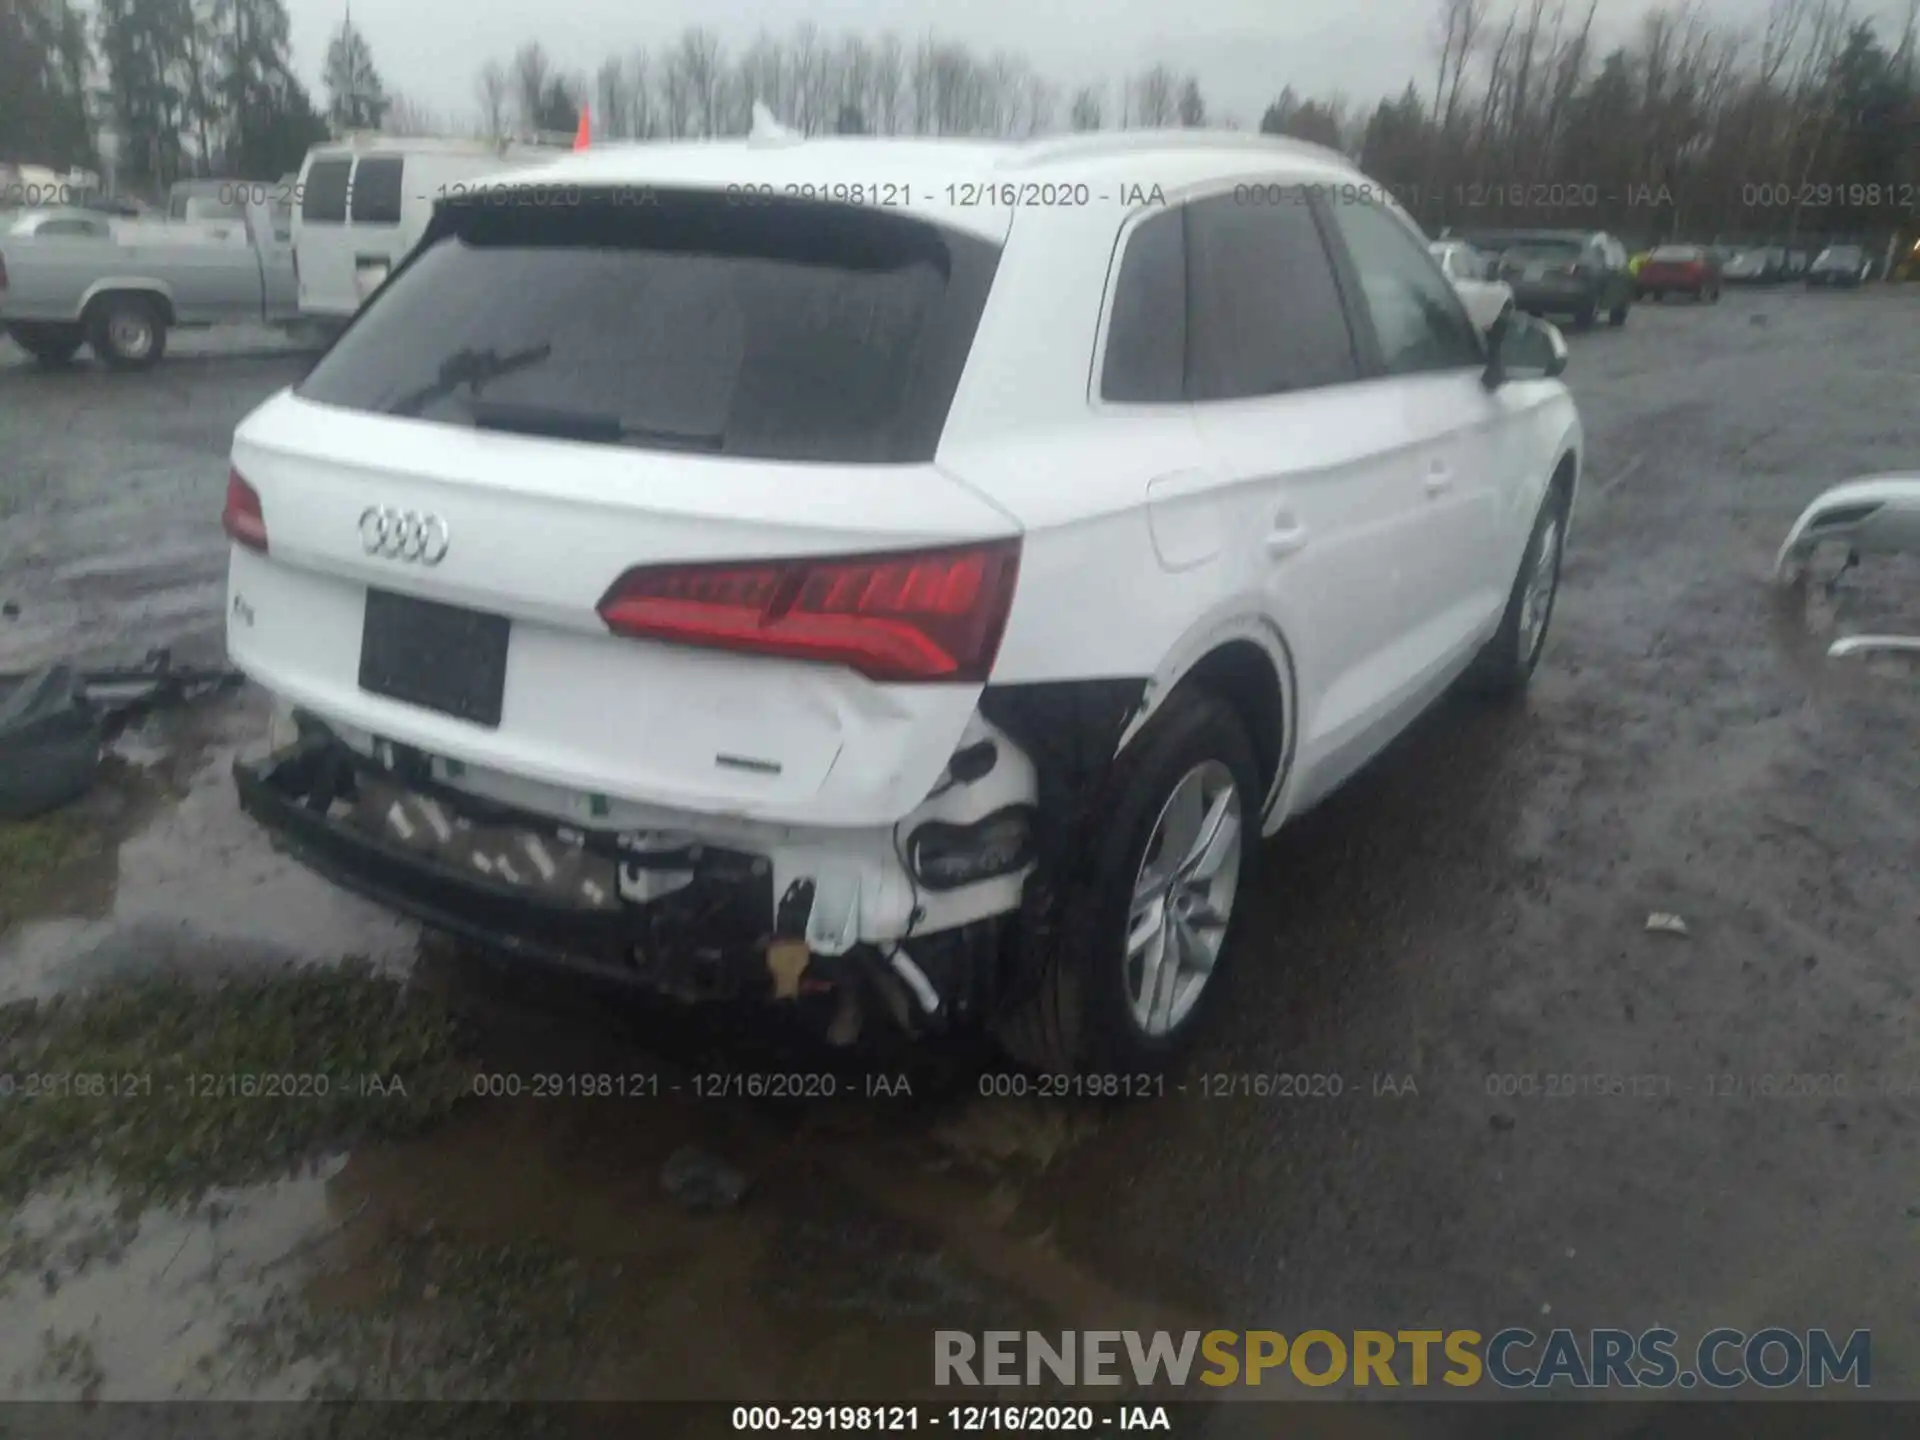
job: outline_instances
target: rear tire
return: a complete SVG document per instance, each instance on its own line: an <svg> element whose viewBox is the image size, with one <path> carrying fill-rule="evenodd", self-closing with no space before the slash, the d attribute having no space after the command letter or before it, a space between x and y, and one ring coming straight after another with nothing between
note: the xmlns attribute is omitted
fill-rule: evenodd
<svg viewBox="0 0 1920 1440"><path fill-rule="evenodd" d="M117 370L143 370L156 364L166 352L166 321L160 306L152 297L136 293L108 294L95 301L88 314L88 341L95 353L110 367Z"/></svg>
<svg viewBox="0 0 1920 1440"><path fill-rule="evenodd" d="M46 322L17 322L7 327L7 333L15 342L42 364L51 367L63 367L70 364L86 337L81 325Z"/></svg>
<svg viewBox="0 0 1920 1440"><path fill-rule="evenodd" d="M1063 859L1058 927L1035 952L1031 989L1013 1002L995 1025L1001 1044L1015 1060L1046 1073L1141 1073L1161 1070L1185 1047L1220 988L1236 933L1234 900L1247 892L1258 846L1262 792L1255 752L1239 714L1224 699L1197 686L1176 690L1108 772L1080 860Z"/></svg>
<svg viewBox="0 0 1920 1440"><path fill-rule="evenodd" d="M1569 489L1556 482L1550 489L1536 519L1498 629L1472 663L1467 674L1467 688L1490 698L1514 697L1525 691L1542 653L1558 590L1569 505Z"/></svg>

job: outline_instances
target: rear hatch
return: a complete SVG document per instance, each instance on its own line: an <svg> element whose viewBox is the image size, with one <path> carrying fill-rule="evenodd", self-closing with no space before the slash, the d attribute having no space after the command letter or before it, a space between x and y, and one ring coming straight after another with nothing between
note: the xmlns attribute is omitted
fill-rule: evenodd
<svg viewBox="0 0 1920 1440"><path fill-rule="evenodd" d="M227 527L234 536L228 639L235 661L265 685L326 718L444 756L584 792L710 814L816 824L890 824L930 790L971 716L1009 606L1019 545L1013 520L933 464L939 436L991 283L997 247L894 212L812 204L740 207L712 194L662 191L642 204L443 206L422 245L301 384L255 411L236 435Z"/></svg>

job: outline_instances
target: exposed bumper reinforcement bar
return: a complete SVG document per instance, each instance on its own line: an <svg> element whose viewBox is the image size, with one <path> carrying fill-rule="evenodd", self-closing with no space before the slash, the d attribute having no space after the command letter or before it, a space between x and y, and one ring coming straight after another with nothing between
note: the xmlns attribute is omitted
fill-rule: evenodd
<svg viewBox="0 0 1920 1440"><path fill-rule="evenodd" d="M685 1001L791 998L796 986L777 983L768 950L771 941L804 942L812 906L775 902L765 859L703 845L671 862L692 876L658 898L638 903L619 894L618 868L636 861L611 833L574 831L547 818L485 802L412 774L401 787L393 774L323 731L311 731L294 744L257 761L236 760L233 769L241 807L292 857L344 887L483 949L620 983ZM811 954L797 988L802 996L853 988L911 992L910 1020L939 1027L987 1008L999 981L998 925L982 922L907 941L907 964L869 944L837 956ZM474 836L485 833L540 847L539 875L523 860L517 879L500 878L498 860L475 859ZM444 842L435 854L421 823L422 807ZM392 815L391 795L405 795L413 821ZM897 995L885 1008L900 1013Z"/></svg>

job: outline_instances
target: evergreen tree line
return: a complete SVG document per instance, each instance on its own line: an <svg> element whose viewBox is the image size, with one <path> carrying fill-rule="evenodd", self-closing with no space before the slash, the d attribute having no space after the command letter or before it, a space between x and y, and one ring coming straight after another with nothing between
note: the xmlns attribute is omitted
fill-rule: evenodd
<svg viewBox="0 0 1920 1440"><path fill-rule="evenodd" d="M1742 25L1714 19L1697 0L1676 0L1649 13L1625 41L1603 47L1594 31L1599 0L1435 0L1431 73L1373 107L1284 87L1259 118L1259 129L1340 148L1396 193L1431 230L1510 224L1595 225L1637 240L1678 234L1747 239L1888 231L1920 217L1920 73L1914 0L1889 34L1839 0L1779 0ZM607 57L591 75L560 67L537 42L480 68L466 114L439 114L384 86L364 35L347 19L332 38L324 69L325 111L318 111L292 73L284 0L96 0L89 16L71 0L0 0L0 159L93 167L102 119L119 134L121 177L152 190L191 173L270 179L295 168L309 143L346 129L501 136L572 131L587 107L597 139L680 138L744 133L757 100L801 132L1021 137L1060 130L1239 124L1210 106L1199 79L1159 65L1115 82L1062 89L1011 49L984 53L935 37L828 35L809 22L731 50L709 29L695 26L668 43Z"/></svg>

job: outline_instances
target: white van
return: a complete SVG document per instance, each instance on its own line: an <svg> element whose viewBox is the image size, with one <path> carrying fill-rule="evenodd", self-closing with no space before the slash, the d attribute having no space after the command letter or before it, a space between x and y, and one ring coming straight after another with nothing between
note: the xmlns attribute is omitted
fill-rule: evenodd
<svg viewBox="0 0 1920 1440"><path fill-rule="evenodd" d="M418 241L430 220L434 203L491 174L559 157L560 152L548 147L469 140L378 136L358 136L314 146L307 155L294 191L293 242L300 312L313 318L341 320L349 319Z"/></svg>

